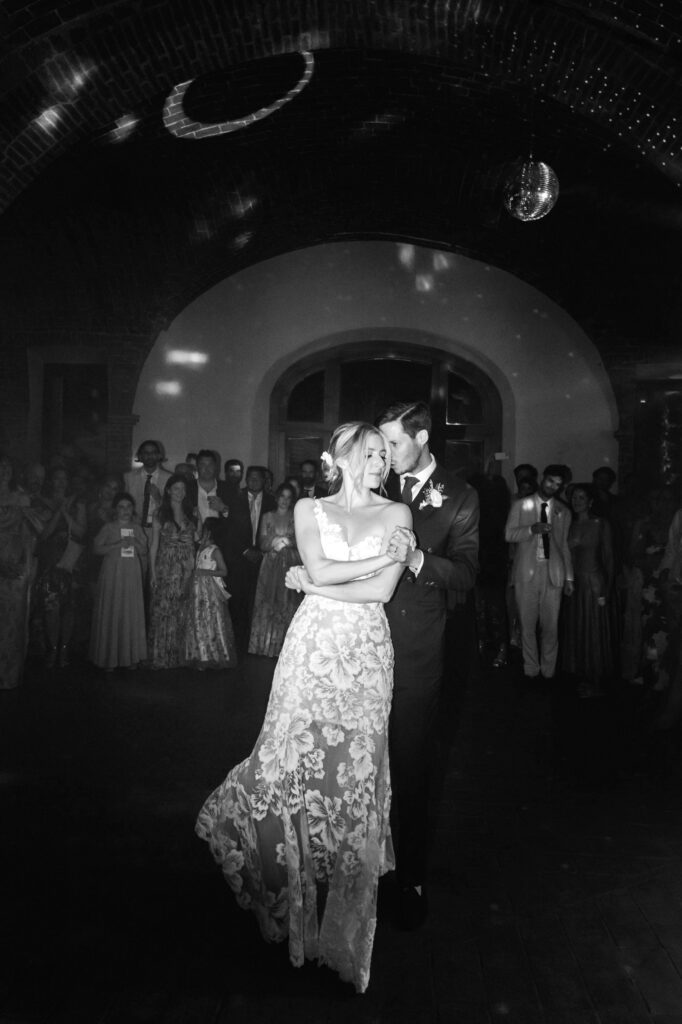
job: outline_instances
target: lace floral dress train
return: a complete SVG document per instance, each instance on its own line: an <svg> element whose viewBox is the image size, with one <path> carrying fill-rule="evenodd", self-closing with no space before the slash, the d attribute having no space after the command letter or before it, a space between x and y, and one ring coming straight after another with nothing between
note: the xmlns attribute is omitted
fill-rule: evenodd
<svg viewBox="0 0 682 1024"><path fill-rule="evenodd" d="M261 731L251 756L231 770L224 782L212 793L199 813L195 832L207 842L239 904L255 912L264 938L272 942L288 939L291 962L298 967L308 958L328 965L360 992L367 988L375 927L378 878L394 866L389 824L390 790L387 731L392 689L393 651L383 604L353 604L307 595L290 625L274 675L270 699ZM349 548L336 525L330 523L318 501L315 506L324 554L338 560L358 560L380 553L382 537L370 536Z"/></svg>

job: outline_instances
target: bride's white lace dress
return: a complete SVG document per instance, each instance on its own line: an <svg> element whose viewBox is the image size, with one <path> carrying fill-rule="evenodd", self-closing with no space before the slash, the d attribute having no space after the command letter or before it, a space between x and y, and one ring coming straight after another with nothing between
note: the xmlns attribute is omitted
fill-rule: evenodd
<svg viewBox="0 0 682 1024"><path fill-rule="evenodd" d="M240 906L255 911L264 938L279 942L288 936L290 959L298 967L306 957L327 964L362 992L367 988L375 927L378 877L394 866L389 827L390 786L387 733L393 678L393 649L382 603L354 604L307 595L292 621L275 671L270 698L261 732L251 755L233 769L203 805L196 824L197 835L206 840ZM318 501L314 504L324 555L337 560L357 560L379 554L383 537L371 535L349 548L338 526L330 522Z"/></svg>

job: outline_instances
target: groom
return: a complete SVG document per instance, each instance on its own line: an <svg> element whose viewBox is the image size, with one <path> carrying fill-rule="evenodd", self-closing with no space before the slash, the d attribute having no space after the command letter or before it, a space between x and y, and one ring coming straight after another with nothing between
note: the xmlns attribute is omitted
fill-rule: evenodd
<svg viewBox="0 0 682 1024"><path fill-rule="evenodd" d="M424 402L392 404L376 421L390 449L392 471L387 482L388 497L411 505L416 548L410 530L396 530L390 542L407 567L390 602L386 606L395 654L393 701L389 729L390 757L401 923L408 930L419 926L428 914L425 894L430 762L443 665L444 635L447 609L463 602L475 581L477 570L479 509L476 491L437 464L429 448L432 415Z"/></svg>

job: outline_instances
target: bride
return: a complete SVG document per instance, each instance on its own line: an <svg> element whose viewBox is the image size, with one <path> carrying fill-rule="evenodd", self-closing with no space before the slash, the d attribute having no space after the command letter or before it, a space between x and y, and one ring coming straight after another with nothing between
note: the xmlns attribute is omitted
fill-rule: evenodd
<svg viewBox="0 0 682 1024"><path fill-rule="evenodd" d="M393 652L383 604L390 599L404 567L405 551L390 541L396 527L411 527L409 506L392 502L377 494L391 466L382 434L369 424L354 422L337 427L325 457L331 497L299 500L295 507L296 542L304 565L289 569L287 585L306 594L290 626L277 665L263 726L251 756L234 768L203 805L196 824L197 835L206 840L240 906L254 910L266 941L288 940L290 960L299 967L306 958L326 964L362 992L367 988L375 927L378 877L394 866L389 824L390 787L387 730L392 690Z"/></svg>

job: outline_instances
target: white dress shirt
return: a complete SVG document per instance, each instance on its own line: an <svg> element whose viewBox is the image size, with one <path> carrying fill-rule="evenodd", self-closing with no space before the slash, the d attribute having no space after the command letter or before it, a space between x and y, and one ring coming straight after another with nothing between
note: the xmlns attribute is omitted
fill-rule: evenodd
<svg viewBox="0 0 682 1024"><path fill-rule="evenodd" d="M208 498L217 496L217 483L215 480L213 486L210 490L205 490L201 483L198 484L198 498L197 503L199 518L201 525L208 518L218 518L218 512L210 508Z"/></svg>
<svg viewBox="0 0 682 1024"><path fill-rule="evenodd" d="M435 458L432 454L430 461L426 467L420 471L400 475L400 485L401 493L404 486L405 478L408 476L415 478L417 482L412 485L412 489L411 500L413 501L415 497L425 485L433 473L436 467L436 462Z"/></svg>
<svg viewBox="0 0 682 1024"><path fill-rule="evenodd" d="M249 503L250 515L252 527L252 542L255 546L257 542L258 528L260 512L262 505L262 492L254 493L247 491Z"/></svg>
<svg viewBox="0 0 682 1024"><path fill-rule="evenodd" d="M407 475L416 479L416 483L412 484L411 502L417 496L428 481L432 475L436 467L436 462L435 458L432 454L430 461L426 467L419 472L408 473L400 475L400 480L401 494ZM418 563L409 567L411 572L416 576L418 576L424 564L424 553L419 549L415 549L418 556Z"/></svg>
<svg viewBox="0 0 682 1024"><path fill-rule="evenodd" d="M541 522L541 508L542 504L547 504L547 522L551 525L553 510L553 498L545 498L541 496L536 492L533 496L535 500L537 512L537 521ZM544 553L543 534L539 533L537 536L536 551L536 561L547 561Z"/></svg>

